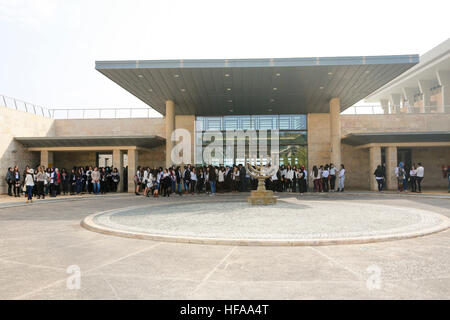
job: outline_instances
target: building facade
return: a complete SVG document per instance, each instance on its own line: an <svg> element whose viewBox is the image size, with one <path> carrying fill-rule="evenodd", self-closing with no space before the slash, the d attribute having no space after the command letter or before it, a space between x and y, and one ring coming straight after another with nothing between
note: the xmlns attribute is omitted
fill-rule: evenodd
<svg viewBox="0 0 450 320"><path fill-rule="evenodd" d="M50 113L26 112L4 99L0 101L5 107L0 107L0 170L5 173L8 167L16 165L20 167L42 165L69 169L75 166L95 165L100 161L109 161L122 172L126 167L128 190L133 191L133 179L137 165L164 167L172 165L171 152L178 139L172 139L173 130L183 129L190 134L190 164L203 164L201 154L208 145L203 138L208 131L220 132L223 136L222 145L226 148L228 133L237 130L253 130L257 132L276 130L279 136L280 163L308 167L329 163L344 164L347 170L346 188L375 190L376 182L372 173L379 164L386 164L388 190L396 188L394 169L400 161L410 164L422 162L426 169L425 188L445 188L449 182L442 177L442 167L450 164L450 116L448 91L450 79L450 42L447 41L420 58L416 55L360 57L233 60L123 61L97 62L97 70L161 113L162 118L56 119ZM380 102L384 109L385 114L341 115L342 111L366 97L371 101ZM234 152L234 157L221 156L215 164L228 165L243 163L248 160ZM6 185L3 178L0 183L0 193L6 193Z"/></svg>

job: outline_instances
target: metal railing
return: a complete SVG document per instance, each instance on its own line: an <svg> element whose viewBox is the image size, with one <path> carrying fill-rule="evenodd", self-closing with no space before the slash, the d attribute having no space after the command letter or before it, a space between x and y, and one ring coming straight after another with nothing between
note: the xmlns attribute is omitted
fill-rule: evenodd
<svg viewBox="0 0 450 320"><path fill-rule="evenodd" d="M113 119L136 118L146 118L155 117L152 114L153 110L149 108L97 108L95 109L51 109L52 118L57 119Z"/></svg>
<svg viewBox="0 0 450 320"><path fill-rule="evenodd" d="M356 105L348 108L340 114L347 115L372 114L436 114L450 114L450 106L445 106L441 107L437 106L424 106L423 108L419 107L409 106L389 106L385 112L384 108L378 105L370 106L360 106Z"/></svg>
<svg viewBox="0 0 450 320"><path fill-rule="evenodd" d="M9 108L55 119L113 119L136 118L146 118L155 117L154 111L150 108L63 108L48 109L44 107L0 94L0 105ZM439 107L435 106L416 107L406 106L389 106L387 112L379 105L366 106L360 105L354 105L340 114L346 115L373 114L414 114L423 113L428 114L441 113L450 114L450 106Z"/></svg>
<svg viewBox="0 0 450 320"><path fill-rule="evenodd" d="M51 112L50 110L44 107L33 104L28 102L3 95L0 95L0 105L2 105L5 107L38 115L46 117L52 117Z"/></svg>

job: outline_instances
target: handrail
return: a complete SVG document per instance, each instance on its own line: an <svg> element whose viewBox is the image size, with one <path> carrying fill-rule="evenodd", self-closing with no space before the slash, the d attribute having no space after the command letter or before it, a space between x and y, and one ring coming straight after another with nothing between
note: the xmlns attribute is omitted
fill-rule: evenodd
<svg viewBox="0 0 450 320"><path fill-rule="evenodd" d="M0 94L0 106L22 111L54 119L113 119L136 118L151 118L151 108L74 108L56 108L50 109L27 102ZM385 110L381 105L372 105L366 106L360 105L356 105L346 109L341 114L346 115L373 114L428 114L441 113L450 114L450 106L426 106L422 107L406 106L390 106Z"/></svg>
<svg viewBox="0 0 450 320"><path fill-rule="evenodd" d="M340 114L347 115L372 114L450 114L450 106L435 106L437 105L420 107L410 106L397 106L389 105L386 109L379 105L367 106L360 106L356 105L348 108Z"/></svg>

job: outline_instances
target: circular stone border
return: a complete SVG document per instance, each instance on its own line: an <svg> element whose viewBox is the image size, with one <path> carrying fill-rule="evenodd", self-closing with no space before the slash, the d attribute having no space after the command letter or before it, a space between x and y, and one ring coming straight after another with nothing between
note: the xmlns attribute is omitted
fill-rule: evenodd
<svg viewBox="0 0 450 320"><path fill-rule="evenodd" d="M360 244L391 241L421 237L450 229L450 219L438 213L430 212L436 215L441 219L441 223L432 227L421 230L390 235L367 236L359 237L319 239L281 239L277 240L271 239L236 239L218 238L158 235L140 232L128 231L104 226L98 224L94 221L97 216L112 212L131 210L148 206L146 205L133 206L117 209L108 210L89 215L82 220L80 224L85 229L98 233L128 238L167 242L219 245L248 246L322 246L331 245ZM170 203L161 203L156 206L163 206L170 205ZM204 203L199 201L187 201L190 203Z"/></svg>

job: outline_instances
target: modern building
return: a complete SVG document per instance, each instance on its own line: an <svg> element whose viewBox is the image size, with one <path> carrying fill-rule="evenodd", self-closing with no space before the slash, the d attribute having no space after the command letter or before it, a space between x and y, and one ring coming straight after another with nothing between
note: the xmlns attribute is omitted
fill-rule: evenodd
<svg viewBox="0 0 450 320"><path fill-rule="evenodd" d="M34 112L22 112L16 101L4 99L1 103L11 108L0 108L1 127L0 168L4 173L9 166L17 164L22 168L27 164L70 168L75 165L94 165L108 153L115 167L128 166L128 185L132 186L135 169L138 165L161 166L172 165L170 154L175 142L169 138L174 129L186 129L191 135L191 163L198 164L202 161L198 156L207 145L201 138L204 132L242 129L265 130L279 130L280 160L284 164L313 166L326 163L345 164L347 171L347 188L373 189L377 186L372 174L378 164L385 163L388 175L387 184L388 189L396 189L394 169L400 160L407 163L422 162L426 169L424 187L433 188L447 187L447 181L442 178L442 166L450 163L450 98L450 39L421 57L415 55L315 58L212 60L96 61L96 69L108 78L162 114L164 118L135 117L129 118L116 115L124 110L116 110L106 120L100 116L89 119L83 114L70 119L54 119L55 110L37 116L36 106L27 106ZM384 114L340 114L345 110L366 97L369 101L380 102L384 109ZM218 162L226 165L245 162L242 158L223 156ZM0 192L6 192L6 187L2 178Z"/></svg>

